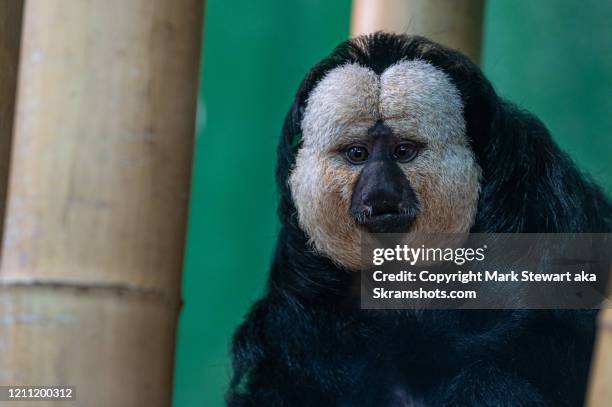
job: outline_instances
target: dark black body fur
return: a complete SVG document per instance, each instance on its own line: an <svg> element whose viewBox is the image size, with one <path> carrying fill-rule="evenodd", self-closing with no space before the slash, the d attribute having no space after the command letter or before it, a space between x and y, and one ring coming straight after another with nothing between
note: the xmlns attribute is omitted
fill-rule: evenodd
<svg viewBox="0 0 612 407"><path fill-rule="evenodd" d="M534 117L499 98L479 68L462 55L423 38L378 34L340 45L330 56L314 67L304 79L285 123L279 147L277 176L281 194L280 215L282 226L265 297L256 303L235 336L233 348L234 375L227 398L229 406L406 406L410 405L441 406L573 406L582 405L594 336L594 311L429 311L416 314L411 311L361 311L354 291L354 275L309 250L305 234L298 225L287 181L299 146L301 114L310 91L329 70L346 62L356 62L380 72L400 59L423 59L446 72L460 91L464 102L468 136L484 176L473 232L610 232L612 207L600 190L582 175L554 142L545 127Z"/></svg>

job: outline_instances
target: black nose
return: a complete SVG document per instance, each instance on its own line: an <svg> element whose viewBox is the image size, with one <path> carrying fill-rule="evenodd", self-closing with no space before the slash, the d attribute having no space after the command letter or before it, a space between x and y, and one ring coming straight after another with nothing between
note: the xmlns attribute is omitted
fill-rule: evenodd
<svg viewBox="0 0 612 407"><path fill-rule="evenodd" d="M400 212L400 204L402 201L402 194L390 185L382 185L381 188L376 188L368 191L363 198L362 203L365 207L364 209L372 216L384 214L394 214Z"/></svg>
<svg viewBox="0 0 612 407"><path fill-rule="evenodd" d="M411 224L416 218L418 211L418 201L408 180L396 163L380 160L366 163L354 188L351 206L351 212L357 224L362 226L372 233L400 233L407 232Z"/></svg>
<svg viewBox="0 0 612 407"><path fill-rule="evenodd" d="M366 164L360 176L354 191L352 204L354 210L362 210L369 215L374 216L384 214L395 214L401 211L401 206L406 205L408 200L412 200L414 198L410 184L406 177L399 167L393 162L385 160L380 160Z"/></svg>

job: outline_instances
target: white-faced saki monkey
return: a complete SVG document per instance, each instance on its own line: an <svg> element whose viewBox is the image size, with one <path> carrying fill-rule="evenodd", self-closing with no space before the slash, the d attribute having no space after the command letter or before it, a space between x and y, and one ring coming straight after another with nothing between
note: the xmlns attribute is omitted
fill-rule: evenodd
<svg viewBox="0 0 612 407"><path fill-rule="evenodd" d="M231 407L314 406L525 406L581 406L584 399L595 331L595 310L361 310L355 285L362 233L553 233L610 232L612 206L600 188L583 176L538 119L499 97L480 69L465 56L422 37L378 33L345 41L307 74L286 117L278 149L277 179L280 192L279 212L281 228L265 294L253 307L235 334L232 351L234 373L226 400Z"/></svg>

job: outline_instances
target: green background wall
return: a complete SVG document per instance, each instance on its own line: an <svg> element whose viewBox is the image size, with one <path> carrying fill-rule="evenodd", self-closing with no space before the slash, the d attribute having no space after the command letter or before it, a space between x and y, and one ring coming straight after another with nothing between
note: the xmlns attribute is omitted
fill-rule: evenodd
<svg viewBox="0 0 612 407"><path fill-rule="evenodd" d="M277 232L276 209L276 191L274 181L275 148L282 121L300 81L309 68L346 37L349 29L350 0L264 0L256 2L243 0L208 0L205 25L205 37L190 220L183 286L184 305L179 324L174 406L221 406L230 371L227 354L231 335L250 305L262 292ZM612 174L608 167L612 151L611 90L612 82L612 55L609 44L612 3L602 1L556 0L489 0L486 11L483 68L501 94L537 114L549 127L559 142L579 163L610 190L612 186Z"/></svg>

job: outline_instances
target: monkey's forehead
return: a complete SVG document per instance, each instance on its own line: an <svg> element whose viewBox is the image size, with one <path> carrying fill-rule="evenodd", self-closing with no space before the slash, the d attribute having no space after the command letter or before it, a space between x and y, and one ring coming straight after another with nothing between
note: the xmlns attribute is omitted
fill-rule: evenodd
<svg viewBox="0 0 612 407"><path fill-rule="evenodd" d="M463 103L459 92L445 72L422 60L399 61L379 75L367 67L353 63L340 66L332 70L317 84L308 97L302 123L304 147L313 147L318 149L331 148L339 144L367 137L367 129L380 120L389 126L399 137L407 137L428 142L463 142L465 137L465 123L463 115Z"/></svg>

